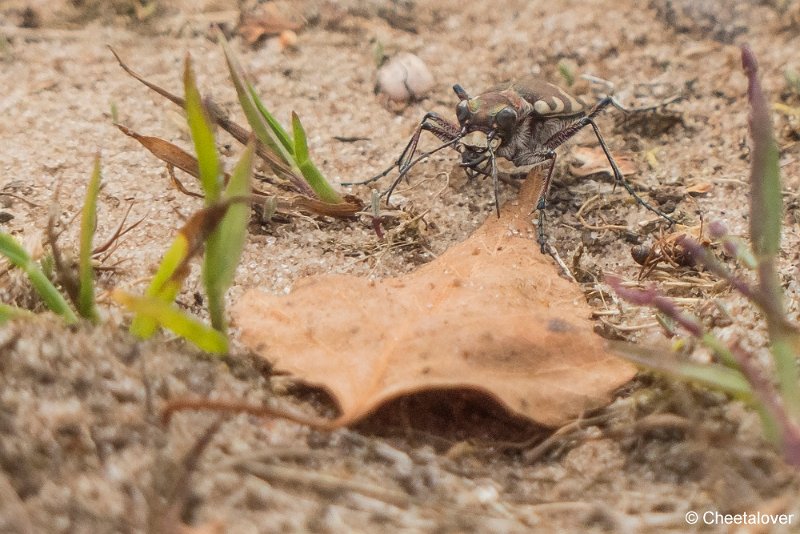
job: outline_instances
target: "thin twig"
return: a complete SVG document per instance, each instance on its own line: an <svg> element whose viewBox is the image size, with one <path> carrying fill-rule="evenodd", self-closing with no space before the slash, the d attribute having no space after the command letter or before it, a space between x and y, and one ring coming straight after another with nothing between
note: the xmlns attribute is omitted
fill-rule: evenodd
<svg viewBox="0 0 800 534"><path fill-rule="evenodd" d="M583 418L576 420L561 427L550 436L523 454L526 462L533 463L537 461L545 454L556 444L571 438L576 438L578 433L583 431L586 427L599 425L608 421L613 415L609 412L591 418L585 419ZM524 442L519 444L517 448L525 448L533 444L529 442Z"/></svg>
<svg viewBox="0 0 800 534"><path fill-rule="evenodd" d="M135 202L131 202L118 226L109 239L103 244L97 247L92 251L92 255L95 256L104 252L113 244L142 223L146 219L148 214L146 214L137 221L126 228L123 228L129 214Z"/></svg>
<svg viewBox="0 0 800 534"><path fill-rule="evenodd" d="M174 167L171 163L167 163L167 170L170 180L172 184L177 190L185 195L197 198L204 198L203 194L192 191L186 188L183 184L176 176L174 171Z"/></svg>
<svg viewBox="0 0 800 534"><path fill-rule="evenodd" d="M637 325L622 325L614 324L605 320L601 318L597 318L601 323L611 328L620 332L633 332L653 328L660 326L660 324L656 321L654 321Z"/></svg>
<svg viewBox="0 0 800 534"><path fill-rule="evenodd" d="M344 479L331 475L303 469L292 468L278 465L271 465L254 462L242 462L236 465L237 470L257 477L271 483L280 482L294 486L301 485L327 495L340 495L344 492L354 492L386 503L406 510L411 504L411 498L403 492L391 490L381 486L359 481Z"/></svg>
<svg viewBox="0 0 800 534"><path fill-rule="evenodd" d="M600 199L600 195L594 195L584 202L576 213L576 216L583 227L589 230L599 231L608 230L620 230L627 231L629 227L618 225L592 225L585 220L583 216L583 212L588 209L589 205Z"/></svg>
<svg viewBox="0 0 800 534"><path fill-rule="evenodd" d="M42 206L26 199L24 197L17 195L13 193L5 192L0 192L0 196L8 196L22 201L26 203L32 207L42 207Z"/></svg>
<svg viewBox="0 0 800 534"><path fill-rule="evenodd" d="M320 430L332 430L341 427L340 419L327 419L304 415L288 409L274 406L255 405L244 402L206 399L178 398L167 402L161 413L162 422L167 425L172 416L176 412L192 410L193 411L215 411L223 413L247 413L259 417L284 419Z"/></svg>
<svg viewBox="0 0 800 534"><path fill-rule="evenodd" d="M560 268L565 277L574 283L578 283L577 279L574 276L567 265L565 263L560 256L558 252L550 243L546 243L545 247L548 254L553 258L556 263Z"/></svg>
<svg viewBox="0 0 800 534"><path fill-rule="evenodd" d="M153 518L153 527L156 532L167 534L177 531L182 523L181 516L189 495L191 475L196 471L200 458L221 426L223 419L219 418L210 425L203 434L199 437L191 448L186 454L182 462L180 474L167 498L167 504L160 516Z"/></svg>

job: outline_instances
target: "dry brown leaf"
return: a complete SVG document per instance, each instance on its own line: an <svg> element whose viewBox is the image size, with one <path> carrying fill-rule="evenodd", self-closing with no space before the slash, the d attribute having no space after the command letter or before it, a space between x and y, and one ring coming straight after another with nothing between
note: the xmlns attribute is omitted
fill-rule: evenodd
<svg viewBox="0 0 800 534"><path fill-rule="evenodd" d="M197 526L191 526L180 522L177 526L177 534L224 534L227 530L226 525L221 521L217 520L213 520Z"/></svg>
<svg viewBox="0 0 800 534"><path fill-rule="evenodd" d="M705 194L711 192L715 186L709 182L700 182L687 187L687 193L696 195L701 194Z"/></svg>
<svg viewBox="0 0 800 534"><path fill-rule="evenodd" d="M601 147L575 147L570 153L576 163L570 166L570 173L578 177L584 177L596 174L604 173L612 177L612 169ZM614 158L620 170L624 176L629 176L638 173L638 168L630 156L626 155L614 155Z"/></svg>
<svg viewBox="0 0 800 534"><path fill-rule="evenodd" d="M292 208L297 209L319 215L341 218L353 218L363 207L363 203L356 197L352 195L345 195L343 202L334 204L325 202L320 200L301 195L296 195L288 200L288 205Z"/></svg>
<svg viewBox="0 0 800 534"><path fill-rule="evenodd" d="M179 147L168 141L155 137L142 135L120 124L115 125L125 134L135 139L154 155L163 161L174 166L195 177L199 177L199 170L198 163L196 158Z"/></svg>
<svg viewBox="0 0 800 534"><path fill-rule="evenodd" d="M541 180L527 180L521 192L520 201L506 204L499 219L493 216L466 241L453 247L434 261L405 276L377 281L347 275L322 275L299 280L289 296L275 296L251 289L234 307L233 313L246 345L307 384L328 390L343 412L333 425L348 425L365 416L385 402L408 394L439 389L469 389L485 393L505 406L512 414L526 417L544 426L555 426L608 402L612 391L632 378L636 369L607 352L601 339L592 332L590 312L580 288L561 278L551 259L539 252L528 215L541 187Z"/></svg>

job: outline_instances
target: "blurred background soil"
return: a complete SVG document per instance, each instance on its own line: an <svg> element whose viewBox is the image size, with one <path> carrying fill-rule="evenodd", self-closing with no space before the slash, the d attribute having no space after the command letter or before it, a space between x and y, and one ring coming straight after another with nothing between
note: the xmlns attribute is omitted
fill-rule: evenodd
<svg viewBox="0 0 800 534"><path fill-rule="evenodd" d="M41 255L49 206L57 198L62 211L60 245L75 250L78 214L95 153L102 154L103 178L97 235L110 235L131 203L130 220L146 219L120 243L99 281L107 321L100 327L67 327L47 316L0 327L0 532L129 532L174 530L180 522L202 532L729 532L724 527L686 525L686 511L800 513L797 478L762 440L758 418L735 401L643 374L613 404L539 447L546 434L534 428L512 444L466 427L442 436L414 425L433 408L423 398L393 407L402 417L380 417L362 427L322 433L295 424L240 415L224 419L187 479L184 458L218 416L206 413L179 413L165 426L158 415L166 399L184 395L281 404L325 412L333 409L325 395L297 386L239 345L224 359L211 358L166 335L142 344L131 338L106 292L116 286L141 291L177 228L202 202L172 189L163 165L113 126L112 118L144 134L192 146L179 110L123 73L106 46L113 46L135 71L179 95L184 55L191 53L202 91L236 114L236 100L212 26L223 25L267 105L284 122L295 109L306 127L313 159L336 183L367 179L395 160L426 110L453 116L456 81L474 95L502 80L535 74L590 102L611 91L627 108L655 108L626 114L612 109L597 120L612 151L631 165L630 179L641 193L688 225L722 219L733 234L746 235L748 158L746 87L737 47L748 41L760 61L763 83L771 102L799 109L800 88L790 80L800 72L800 4L795 1L529 1L485 2L378 0L268 2L198 1L82 1L7 0L0 4L0 212L2 227ZM409 272L467 236L494 210L490 183L465 180L455 153L441 152L418 166L392 199L407 215L426 213L421 223L381 241L369 222L305 217L254 223L230 300L252 286L282 294L303 276L331 272L380 277ZM652 243L665 228L605 175L581 173L575 155L598 145L589 131L560 151L548 215L548 236L585 290L601 336L664 346L669 342L651 313L617 303L600 281L606 272L635 280L641 269L630 256L631 246ZM651 276L726 340L736 340L764 357L766 338L754 310L704 272L659 269ZM792 319L798 315L798 187L800 183L800 125L797 114L775 113L787 209L780 267ZM426 63L436 82L426 97L402 106L374 93L378 57L411 51ZM266 36L251 45L235 34L241 16L268 8L299 25L293 34ZM36 301L18 274L4 269L0 283L2 301L31 307ZM199 274L194 271L178 301L184 308L202 314ZM230 166L242 147L222 134L218 138ZM433 400L433 406L451 420L464 413ZM369 186L344 188L369 203ZM502 199L514 198L515 187L503 185ZM691 356L701 361L710 357L699 348Z"/></svg>

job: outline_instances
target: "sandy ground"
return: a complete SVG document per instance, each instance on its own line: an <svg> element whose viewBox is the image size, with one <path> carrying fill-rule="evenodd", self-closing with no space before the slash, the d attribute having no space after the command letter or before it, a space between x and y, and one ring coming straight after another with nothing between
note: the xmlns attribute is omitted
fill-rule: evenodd
<svg viewBox="0 0 800 534"><path fill-rule="evenodd" d="M179 413L167 427L158 423L158 408L169 397L188 394L331 409L324 397L294 386L240 346L226 359L213 359L168 336L140 344L125 333L123 314L103 296L104 326L68 328L48 317L1 327L0 345L0 532L133 532L153 530L174 512L188 525L229 532L685 532L757 532L686 524L686 511L794 513L799 522L798 479L761 438L757 416L720 396L643 375L609 408L547 447L437 436L406 426L375 426L322 433L282 421L269 422L243 415L225 420L186 484L180 484L183 457L216 416ZM304 1L280 5L307 20L294 48L282 49L274 39L251 48L237 38L233 43L268 105L282 121L295 109L306 124L313 158L337 182L369 178L396 158L425 110L453 116L455 81L474 94L498 81L532 74L566 86L558 65L576 75L572 93L592 101L598 87L579 77L586 74L612 82L615 96L628 107L649 106L680 92L684 99L656 112L602 115L598 123L614 153L632 159L636 189L687 224L723 219L734 234L746 235L748 151L745 89L737 45L749 41L759 59L770 101L797 107L800 96L788 87L783 74L800 70L797 3L672 2L572 1L488 3L354 0L346 2ZM209 22L235 24L240 11L235 2L164 3L142 22L131 13L132 2L23 2L0 2L0 207L3 228L40 253L49 206L58 190L65 250L76 246L77 224L71 217L79 210L95 153L101 153L104 179L97 235L109 236L131 202L131 220L147 219L122 241L110 261L120 268L100 278L103 291L118 286L141 290L177 228L201 204L171 188L163 165L112 125L112 108L126 126L190 147L189 137L177 109L124 74L105 45L112 45L135 70L178 94L185 52L191 52L202 90L234 113L237 107L219 46L212 41ZM304 275L333 272L379 277L410 271L464 238L494 210L490 183L467 182L454 171L456 153L440 153L418 167L393 199L406 210L428 211L425 227L386 246L367 223L305 217L251 226L251 233L230 300L252 286L282 294ZM601 300L597 283L608 272L634 280L640 269L630 257L630 247L658 236L659 221L603 176L582 178L570 171L574 147L597 146L589 131L560 151L549 215L549 238L575 273L597 315L596 330L606 337L665 344L665 336L649 312ZM657 272L668 292L705 317L723 340L737 339L763 356L765 340L755 312L705 274L685 270ZM775 114L787 208L781 269L791 316L797 318L799 128L796 120ZM429 96L406 106L389 105L374 93L377 43L389 54L410 50L426 62L437 80ZM0 279L2 302L35 303L18 275L6 272ZM198 273L194 272L178 302L197 313ZM230 166L241 148L232 139L220 136ZM346 188L368 202L368 187ZM514 187L503 186L502 198L513 197ZM790 532L789 526L757 531ZM709 192L688 195L694 185Z"/></svg>

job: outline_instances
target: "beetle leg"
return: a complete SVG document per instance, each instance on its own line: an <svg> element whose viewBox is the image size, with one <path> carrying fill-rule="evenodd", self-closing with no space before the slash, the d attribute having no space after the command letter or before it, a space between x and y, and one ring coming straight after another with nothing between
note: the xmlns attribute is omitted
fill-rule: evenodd
<svg viewBox="0 0 800 534"><path fill-rule="evenodd" d="M434 112L428 112L425 117L429 120L427 122L423 118L423 122L419 127L430 132L443 141L449 141L457 137L461 138L463 135L461 127L448 121L436 113Z"/></svg>
<svg viewBox="0 0 800 534"><path fill-rule="evenodd" d="M402 158L401 154L401 158L394 162L382 172L369 178L365 180L354 182L341 182L341 186L363 185L371 183L377 181L386 176L396 168L394 167L399 167ZM412 136L412 139L406 147L403 152L404 155L408 150L414 138ZM414 135L418 137L417 133Z"/></svg>
<svg viewBox="0 0 800 534"><path fill-rule="evenodd" d="M632 197L641 205L652 212L668 221L672 225L676 223L674 219L664 213L647 202L638 195L630 184L623 176L601 135L598 127L592 119L589 119L588 122L592 127L596 136L613 171L615 180L615 184L621 184Z"/></svg>
<svg viewBox="0 0 800 534"><path fill-rule="evenodd" d="M498 219L500 216L499 196L498 173L496 158L494 152L490 146L486 148L489 155L492 181L493 187L496 212Z"/></svg>
<svg viewBox="0 0 800 534"><path fill-rule="evenodd" d="M599 128L594 121L594 118L614 100L610 97L605 97L585 116L577 120L573 123L551 136L543 145L549 149L553 150L575 135L579 131L588 125L591 125L601 147L612 169L615 181L615 186L620 183L626 190L639 204L668 221L671 224L675 224L675 220L650 204L640 197L622 174L608 148L600 132Z"/></svg>
<svg viewBox="0 0 800 534"><path fill-rule="evenodd" d="M491 176L492 159L494 158L494 153L487 150L484 150L479 156L467 161L463 161L459 165L464 168L467 175L470 180L474 179L477 175L482 175L487 177Z"/></svg>
<svg viewBox="0 0 800 534"><path fill-rule="evenodd" d="M416 152L420 136L423 131L429 131L442 141L448 146L463 136L461 132L460 128L449 122L435 112L427 112L416 129L414 134L395 165L397 166L401 174L405 174L411 167L419 161L444 147L444 145L419 157L415 160L411 160Z"/></svg>
<svg viewBox="0 0 800 534"><path fill-rule="evenodd" d="M541 253L545 254L546 240L546 235L544 231L546 216L545 212L552 175L555 167L557 155L553 150L543 155L543 161L549 160L550 162L543 186L542 191L537 204L538 216L537 239L540 246ZM528 173L528 179L534 173L535 168Z"/></svg>

